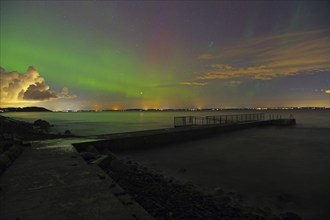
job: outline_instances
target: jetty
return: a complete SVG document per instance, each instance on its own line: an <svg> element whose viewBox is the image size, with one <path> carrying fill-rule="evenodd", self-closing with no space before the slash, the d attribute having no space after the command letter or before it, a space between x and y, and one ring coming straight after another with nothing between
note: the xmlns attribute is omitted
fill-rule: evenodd
<svg viewBox="0 0 330 220"><path fill-rule="evenodd" d="M114 134L97 136L93 137L101 140L97 141L73 144L78 151L84 151L89 145L93 145L95 147L101 152L107 149L114 152L125 151L138 150L162 146L175 143L203 138L221 134L226 132L249 128L255 127L272 126L288 126L296 124L296 121L291 114L287 119L280 115L274 114L254 113L256 114L242 114L230 115L208 116L203 117L197 116L190 116L174 117L174 127L170 128L140 131Z"/></svg>

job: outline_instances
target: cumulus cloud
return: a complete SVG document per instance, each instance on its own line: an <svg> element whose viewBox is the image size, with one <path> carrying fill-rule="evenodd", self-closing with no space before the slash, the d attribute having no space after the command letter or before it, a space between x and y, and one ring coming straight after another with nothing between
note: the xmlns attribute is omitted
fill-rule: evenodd
<svg viewBox="0 0 330 220"><path fill-rule="evenodd" d="M58 98L58 96L56 92L50 90L48 85L46 85L43 81L42 83L36 82L35 84L31 84L25 92L24 91L23 99L28 100L40 100L40 101L44 100L48 100L54 98Z"/></svg>
<svg viewBox="0 0 330 220"><path fill-rule="evenodd" d="M62 92L63 93L59 94L55 91L51 90L49 86L46 84L45 80L34 67L30 66L24 74L21 74L17 72L6 72L5 68L0 68L0 76L1 82L0 86L1 96L1 104L7 104L14 103L26 101L43 101L58 98L63 98L70 97L68 88L63 88Z"/></svg>
<svg viewBox="0 0 330 220"><path fill-rule="evenodd" d="M192 81L204 80L221 79L248 78L262 80L270 80L276 77L282 77L305 73L312 73L325 71L329 71L329 29L323 29L321 30L314 30L301 32L289 33L267 36L257 38L230 46L226 48L222 48L221 52L212 54L208 53L202 54L197 58L202 61L213 62L207 69L194 79Z"/></svg>

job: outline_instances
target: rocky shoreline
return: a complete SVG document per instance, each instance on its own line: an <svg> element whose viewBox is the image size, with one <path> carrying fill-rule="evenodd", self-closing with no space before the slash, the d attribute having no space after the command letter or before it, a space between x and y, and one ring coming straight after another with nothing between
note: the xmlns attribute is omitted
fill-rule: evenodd
<svg viewBox="0 0 330 220"><path fill-rule="evenodd" d="M107 170L109 175L122 187L143 207L154 217L159 220L171 219L175 220L194 219L226 219L237 220L242 219L257 220L266 219L273 220L277 219L290 220L297 220L301 218L297 215L289 212L276 216L270 208L264 208L244 206L243 202L240 195L230 192L225 193L222 189L217 189L214 195L207 195L198 190L193 184L181 183L172 178L167 178L135 163L128 163L129 170L125 172L120 172L111 170Z"/></svg>
<svg viewBox="0 0 330 220"><path fill-rule="evenodd" d="M23 144L22 141L14 141L11 139L3 139L1 140L0 149L0 178L3 172L4 173L6 169L10 167L13 163L21 154L24 150L25 146L29 146L29 144Z"/></svg>
<svg viewBox="0 0 330 220"><path fill-rule="evenodd" d="M51 128L54 127L50 123L44 120L39 119L31 123L26 122L7 117L0 115L0 133L1 131L0 141L4 139L17 139L25 141L36 140L41 140L58 138L73 137L75 136L68 129L63 133L54 133Z"/></svg>
<svg viewBox="0 0 330 220"><path fill-rule="evenodd" d="M189 183L183 183L171 177L164 176L150 169L135 162L130 161L118 160L114 154L107 150L101 153L96 150L93 146L89 146L84 152L80 152L81 156L89 163L98 165L121 187L150 214L157 220L175 220L206 219L215 220L219 219L237 220L241 219L246 220L299 220L301 219L297 214L289 212L280 214L280 215L273 213L271 209L266 207L254 207L245 205L240 195L233 192L226 192L221 189L216 189L214 194L205 194L195 186Z"/></svg>
<svg viewBox="0 0 330 220"><path fill-rule="evenodd" d="M11 118L0 115L0 176L8 169L21 154L25 148L31 146L27 141L38 140L43 140L59 138L67 137L71 137L73 136L70 131L67 131L62 134L55 134L50 132L52 126L49 122L40 119L35 121L34 123L30 123L13 119Z"/></svg>

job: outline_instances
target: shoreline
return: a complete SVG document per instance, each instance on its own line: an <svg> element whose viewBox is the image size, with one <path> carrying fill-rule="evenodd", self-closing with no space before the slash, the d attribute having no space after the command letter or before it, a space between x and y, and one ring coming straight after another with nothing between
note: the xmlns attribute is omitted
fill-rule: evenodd
<svg viewBox="0 0 330 220"><path fill-rule="evenodd" d="M120 160L114 154L107 150L99 153L96 148L91 146L85 151L79 152L85 160L90 164L96 164L119 185L150 214L157 220L175 219L231 219L235 220L244 219L250 219L254 220L261 219L272 219L297 220L301 218L295 213L289 212L275 214L270 207L266 207L262 208L257 206L251 206L247 205L240 195L230 191L226 192L219 188L215 190L214 194L204 194L198 187L191 183L185 183L173 177L160 174L156 171L142 165L136 162Z"/></svg>
<svg viewBox="0 0 330 220"><path fill-rule="evenodd" d="M126 163L122 160L123 165L129 168L124 172L120 171L116 173L108 169L103 170L111 177L121 186L124 188L126 187L130 195L135 199L134 191L129 192L131 187L135 185L144 185L145 189L141 187L137 192L141 191L146 192L149 188L153 189L157 189L156 185L153 188L151 182L161 183L164 187L164 191L168 190L168 194L175 191L175 190L179 191L178 197L180 197L180 193L184 192L188 195L187 204L195 196L206 196L204 202L208 203L211 201L218 203L217 198L210 196L213 198L209 201L205 202L211 198L198 190L195 188L190 186L186 186L185 183L181 183L172 178L171 179L162 175L139 164L133 163L135 162ZM291 218L282 214L282 216L276 215L273 211L270 215L269 209L263 210L263 208L249 207L247 209L240 207L244 204L241 204L235 197L231 198L234 194L228 191L227 193L220 189L219 190L218 194L222 195L223 194L222 198L228 196L225 200L228 200L228 198L232 201L235 201L235 206L238 205L239 209L237 211L241 217L237 219L245 219L241 216L246 215L246 212L250 212L251 215L250 218L257 218L258 215L261 219L301 219L295 213L288 214ZM161 208L157 213L153 213L160 218L166 211L167 217L162 219L180 219L181 217L174 218L173 216L179 216L179 213L183 211L178 212L174 211L178 214L173 214L170 210L171 205L165 208ZM149 195L143 195L137 196L140 200L139 203L143 203L145 198ZM105 156L113 155L112 153L98 152L97 154ZM258 209L260 210L255 212L264 212L263 214L259 213L255 214L253 209ZM86 139L86 137L71 136L73 137ZM162 203L165 201L165 204L170 203L165 200L159 202ZM227 212L228 216L233 214L229 211ZM59 138L69 138L66 136L62 136ZM204 215L202 214L197 214L200 212L196 211L197 215ZM151 190L150 194L156 193ZM173 206L174 210L178 206ZM230 217L234 219L234 214ZM46 137L44 140L50 139ZM149 197L153 198L156 196L151 196ZM150 204L154 204L151 200ZM170 185L169 181L173 182ZM129 176L125 174L130 173ZM146 180L150 181L142 182ZM149 206L147 204L143 206ZM201 219L200 217L195 219ZM235 209L235 207L230 207ZM215 213L216 208L214 208ZM229 203L225 203L228 205ZM91 145L92 143L88 144Z"/></svg>

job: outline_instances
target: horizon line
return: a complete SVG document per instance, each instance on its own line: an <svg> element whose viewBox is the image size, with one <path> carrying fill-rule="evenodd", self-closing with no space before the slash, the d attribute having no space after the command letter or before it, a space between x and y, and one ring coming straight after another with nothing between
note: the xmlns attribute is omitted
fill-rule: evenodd
<svg viewBox="0 0 330 220"><path fill-rule="evenodd" d="M15 110L13 109L21 110L32 108L37 108L46 110L54 112L96 112L117 111L212 111L233 110L289 110L310 109L330 109L330 107L321 106L312 106L296 107L298 106L292 107L287 107L283 106L275 107L230 107L214 108L216 107L210 108L136 108L114 109L82 109L76 110L72 109L52 110L44 107L34 106L28 106L24 107L0 107L0 110L2 110L2 112L8 112L5 110Z"/></svg>

